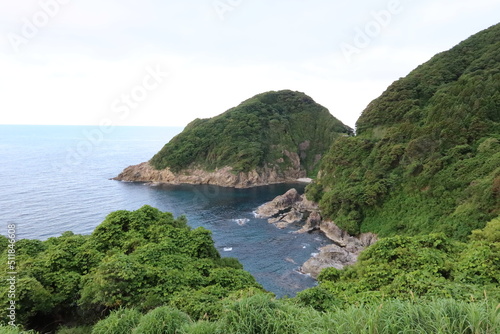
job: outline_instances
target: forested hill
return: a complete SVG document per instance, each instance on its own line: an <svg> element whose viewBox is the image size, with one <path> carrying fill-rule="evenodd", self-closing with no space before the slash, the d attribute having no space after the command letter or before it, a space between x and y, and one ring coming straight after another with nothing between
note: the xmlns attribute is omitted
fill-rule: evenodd
<svg viewBox="0 0 500 334"><path fill-rule="evenodd" d="M300 159L300 165L309 175L313 175L323 154L327 151L333 140L341 134L351 134L352 130L330 114L328 110L303 93L285 90L281 91L273 91L257 95L218 116L207 119L195 119L182 132L163 147L150 161L151 165L158 170L168 168L175 172L191 167L209 170L230 166L234 172L247 172L263 166L285 170L294 164L294 158Z"/></svg>
<svg viewBox="0 0 500 334"><path fill-rule="evenodd" d="M487 222L500 214L500 23L471 37L450 50L437 55L411 72L407 77L397 80L378 98L369 104L357 122L357 136L336 140L322 162L320 178L308 188L308 196L319 201L323 214L350 232L371 231L386 236L397 234L416 234L442 231L455 238L464 238L471 230L484 227Z"/></svg>

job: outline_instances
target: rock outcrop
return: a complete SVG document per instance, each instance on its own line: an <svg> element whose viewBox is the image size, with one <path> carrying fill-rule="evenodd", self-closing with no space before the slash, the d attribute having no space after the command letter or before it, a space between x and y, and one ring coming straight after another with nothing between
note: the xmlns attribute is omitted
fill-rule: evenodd
<svg viewBox="0 0 500 334"><path fill-rule="evenodd" d="M342 269L347 265L351 265L355 263L359 255L364 249L377 241L377 236L371 233L365 233L355 237L351 236L337 226L332 222L321 222L319 226L324 226L321 229L329 239L335 243L320 248L318 253L304 263L300 269L301 273L310 274L313 278L317 278L322 269L329 267L334 267L338 269Z"/></svg>
<svg viewBox="0 0 500 334"><path fill-rule="evenodd" d="M190 168L174 174L169 168L160 170L154 169L148 161L143 163L125 168L114 180L133 182L144 182L174 184L211 184L225 187L246 188L256 186L289 182L295 182L300 178L305 177L305 171L301 170L300 166L293 166L288 169L280 172L276 167L272 168L265 167L247 172L234 173L231 167L226 167L218 169L214 171L208 171L201 169Z"/></svg>
<svg viewBox="0 0 500 334"><path fill-rule="evenodd" d="M291 224L302 221L305 217L310 215L310 212L314 212L318 209L316 204L306 199L304 195L299 195L296 189L292 188L282 195L278 196L271 201L262 205L255 210L256 217L263 218L268 218L268 222L274 224L280 228L284 228Z"/></svg>
<svg viewBox="0 0 500 334"><path fill-rule="evenodd" d="M350 235L341 229L332 221L323 221L317 203L308 200L304 195L300 195L297 190L292 188L282 195L278 196L271 201L260 206L255 212L256 216L262 218L268 218L268 222L274 224L279 228L284 228L293 223L305 221L304 226L294 233L302 233L311 232L315 230L321 230L333 243L319 249L319 253L316 254L302 265L300 269L302 273L309 274L316 279L322 269L329 267L334 267L341 270L344 266L354 264L357 260L359 254L364 249L377 241L377 235L370 233L365 233L355 237Z"/></svg>
<svg viewBox="0 0 500 334"><path fill-rule="evenodd" d="M356 251L358 249L363 249L368 246L374 243L377 239L376 235L372 233L363 233L356 237L351 236L348 233L341 229L334 223L330 221L321 221L319 225L320 230L331 240L338 245L342 247L351 248L352 251Z"/></svg>
<svg viewBox="0 0 500 334"><path fill-rule="evenodd" d="M331 244L320 248L320 252L316 255L312 257L303 264L300 269L301 272L311 275L312 278L317 278L321 271L322 270L329 267L333 267L339 269L343 269L344 266L356 263L357 258L357 254L350 252L345 248L335 244Z"/></svg>
<svg viewBox="0 0 500 334"><path fill-rule="evenodd" d="M255 212L258 217L263 218L267 218L272 217L287 209L292 208L295 203L300 200L300 196L295 188L291 188L293 189L288 190L285 194L277 196L273 200L258 207Z"/></svg>

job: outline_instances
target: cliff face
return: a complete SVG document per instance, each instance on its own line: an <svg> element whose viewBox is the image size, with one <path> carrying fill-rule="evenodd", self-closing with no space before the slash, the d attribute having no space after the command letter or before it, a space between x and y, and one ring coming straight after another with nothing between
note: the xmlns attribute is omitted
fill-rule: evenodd
<svg viewBox="0 0 500 334"><path fill-rule="evenodd" d="M293 181L299 178L314 177L319 167L319 162L335 139L352 134L352 130L330 114L328 110L303 93L286 90L259 94L213 118L194 120L146 163L128 167L115 180L172 183L209 184L238 188Z"/></svg>
<svg viewBox="0 0 500 334"><path fill-rule="evenodd" d="M297 179L305 176L305 172L299 168L291 168L284 171L279 171L276 167L272 168L265 167L247 172L243 172L235 173L232 168L228 166L214 171L206 171L202 169L193 168L184 170L179 173L174 173L168 168L160 170L154 169L149 162L144 162L140 164L127 167L124 171L114 178L115 180L133 182L146 182L176 184L211 184L226 187L245 188L255 186L297 181Z"/></svg>

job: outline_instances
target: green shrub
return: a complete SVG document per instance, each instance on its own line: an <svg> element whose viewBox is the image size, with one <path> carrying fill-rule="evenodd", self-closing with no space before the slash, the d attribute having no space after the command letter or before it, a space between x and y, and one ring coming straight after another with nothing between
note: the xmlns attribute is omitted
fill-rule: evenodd
<svg viewBox="0 0 500 334"><path fill-rule="evenodd" d="M481 298L485 294L492 298L500 298L500 259L500 248L497 243L489 243L482 241L463 243L448 238L441 234L433 234L412 237L398 236L382 239L362 252L356 264L340 270L333 268L326 268L319 275L319 286L299 293L297 297L301 303L321 311L353 304L379 303L394 298L404 300L442 298L451 298L463 301Z"/></svg>
<svg viewBox="0 0 500 334"><path fill-rule="evenodd" d="M37 334L33 331L24 331L20 328L18 327L14 327L9 325L5 326L4 325L0 325L0 334Z"/></svg>
<svg viewBox="0 0 500 334"><path fill-rule="evenodd" d="M214 322L202 321L197 321L199 322L188 324L189 325L184 325L180 333L185 334L221 334L218 323Z"/></svg>
<svg viewBox="0 0 500 334"><path fill-rule="evenodd" d="M180 291L174 294L170 302L171 305L182 311L187 313L192 319L197 320L201 319L210 320L217 320L223 310L223 306L222 299L228 295L228 290L216 285L212 285L198 290Z"/></svg>
<svg viewBox="0 0 500 334"><path fill-rule="evenodd" d="M479 241L485 241L493 243L500 243L500 216L494 219L487 223L486 228L479 230L473 230L472 232L471 239Z"/></svg>
<svg viewBox="0 0 500 334"><path fill-rule="evenodd" d="M188 315L174 308L163 306L164 307L159 307L149 312L141 318L139 323L132 333L135 334L177 334L180 332L180 328L186 324L192 322Z"/></svg>
<svg viewBox="0 0 500 334"><path fill-rule="evenodd" d="M271 299L269 295L264 294L260 294L237 301L230 305L220 321L222 332L227 333L252 334L258 333L277 334L302 334L305 321L307 321L303 316L307 309L302 309L296 306Z"/></svg>
<svg viewBox="0 0 500 334"><path fill-rule="evenodd" d="M140 320L142 316L140 312L134 309L121 309L112 312L109 316L95 324L92 331L92 334L131 334L134 328L138 325Z"/></svg>
<svg viewBox="0 0 500 334"><path fill-rule="evenodd" d="M91 334L92 332L92 327L88 326L85 326L81 327L63 327L57 330L57 334Z"/></svg>
<svg viewBox="0 0 500 334"><path fill-rule="evenodd" d="M448 299L441 299L432 301L391 301L377 305L363 306L351 306L343 310L339 309L326 313L317 327L322 329L317 333L342 334L346 333L357 334L373 333L384 334L415 333L425 334L430 333L449 334L470 333L497 334L500 327L500 313L494 305L485 301L476 303L460 302Z"/></svg>
<svg viewBox="0 0 500 334"><path fill-rule="evenodd" d="M313 308L318 311L324 312L332 309L337 306L341 306L342 302L337 299L334 294L327 290L321 287L313 287L299 292L295 298L299 303L300 305L309 306Z"/></svg>

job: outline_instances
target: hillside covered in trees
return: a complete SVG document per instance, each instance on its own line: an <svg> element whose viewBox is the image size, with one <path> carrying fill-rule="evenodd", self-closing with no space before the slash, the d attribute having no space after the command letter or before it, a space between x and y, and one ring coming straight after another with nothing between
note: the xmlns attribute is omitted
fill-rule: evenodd
<svg viewBox="0 0 500 334"><path fill-rule="evenodd" d="M233 258L221 258L213 243L210 232L203 228L190 229L184 216L175 219L171 213L163 212L149 206L145 206L135 211L117 211L112 213L89 235L76 235L70 232L44 241L23 239L16 242L16 268L18 272L15 295L16 307L16 323L32 328L50 330L61 324L93 324L109 311L125 307L149 310L167 304L177 307L201 318L220 311L220 299L244 288L262 289L252 276L244 270L239 261ZM1 235L0 242L2 253L0 269L7 273L7 251L8 239ZM8 281L1 280L0 300L3 306L9 303ZM5 306L0 311L0 322L7 323L9 311Z"/></svg>
<svg viewBox="0 0 500 334"><path fill-rule="evenodd" d="M169 168L176 172L196 165L209 170L230 166L236 172L246 172L266 166L271 168L275 166L284 171L293 165L290 153L297 154L301 166L311 177L317 169L320 158L329 148L333 140L341 134L351 134L352 130L331 115L328 110L303 93L286 90L282 91L273 91L257 95L218 116L207 119L195 119L185 129L162 148L151 160L151 164L157 169Z"/></svg>
<svg viewBox="0 0 500 334"><path fill-rule="evenodd" d="M369 231L385 236L400 234L411 235L434 232L440 232L457 239L464 239L473 229L482 228L486 223L500 214L500 25L496 25L469 38L450 50L439 54L390 86L383 94L368 105L357 122L357 136L336 140L322 161L320 176L308 189L307 196L319 202L323 215L353 234Z"/></svg>
<svg viewBox="0 0 500 334"><path fill-rule="evenodd" d="M145 206L135 211L117 211L109 214L91 235L83 236L68 232L45 241L33 240L19 240L16 247L17 284L16 289L16 324L39 333L78 334L152 334L156 333L189 334L252 334L261 333L284 334L369 333L496 333L500 325L500 310L497 305L500 299L500 238L498 234L500 220L492 221L485 229L475 231L469 244L453 241L442 235L415 237L391 237L380 241L365 251L357 264L344 270L328 268L319 277L320 285L299 293L297 297L276 300L271 293L265 291L235 258L220 258L207 229L190 229L184 217L175 218L169 213ZM0 311L0 333L19 334L21 330L8 325L10 311L4 306ZM8 239L2 236L0 240L1 260L0 269L7 273L7 255ZM9 304L9 282L5 279L0 282L0 304Z"/></svg>

